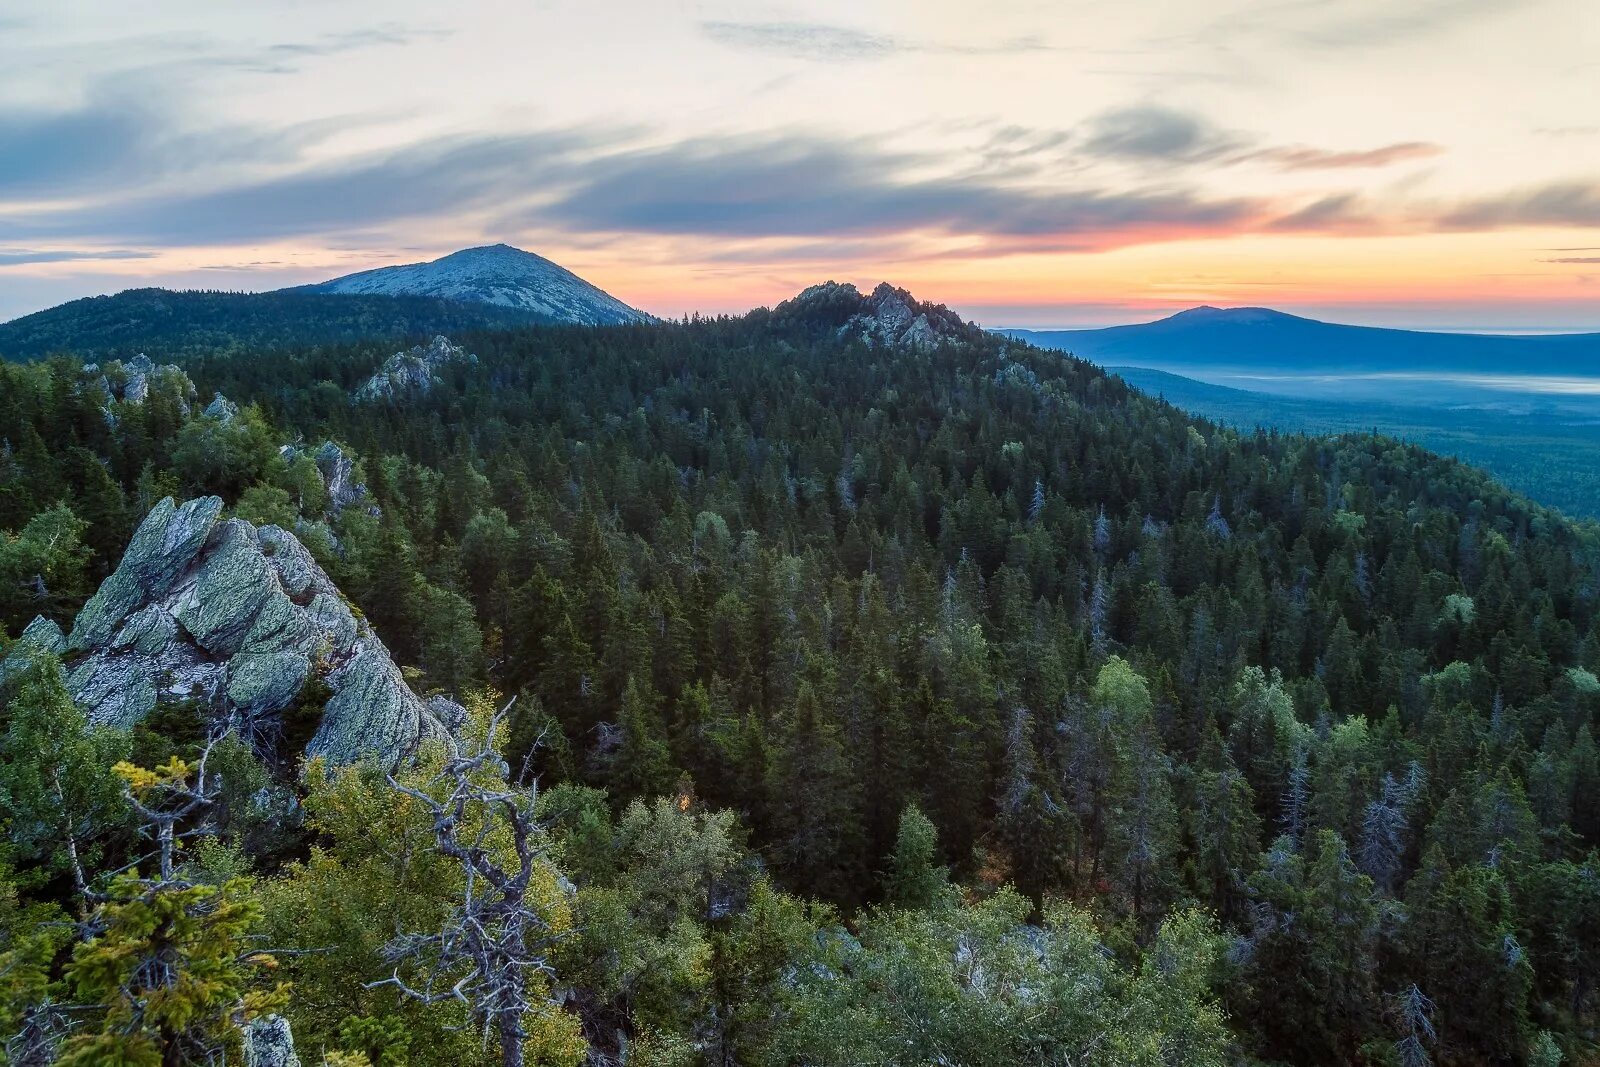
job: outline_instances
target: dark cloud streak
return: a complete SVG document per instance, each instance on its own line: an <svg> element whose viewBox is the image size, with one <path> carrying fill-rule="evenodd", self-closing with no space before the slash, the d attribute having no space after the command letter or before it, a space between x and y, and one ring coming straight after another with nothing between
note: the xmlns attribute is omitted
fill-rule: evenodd
<svg viewBox="0 0 1600 1067"><path fill-rule="evenodd" d="M148 251L119 249L98 251L34 249L0 249L0 267L67 262L85 262L119 260L133 260L154 258L154 253Z"/></svg>

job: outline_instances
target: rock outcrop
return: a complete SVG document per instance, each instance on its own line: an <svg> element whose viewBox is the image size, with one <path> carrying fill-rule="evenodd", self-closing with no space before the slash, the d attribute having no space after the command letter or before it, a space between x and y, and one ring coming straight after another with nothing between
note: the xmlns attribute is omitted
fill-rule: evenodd
<svg viewBox="0 0 1600 1067"><path fill-rule="evenodd" d="M219 391L214 394L213 399L201 413L207 417L213 419L224 425L230 424L239 414L239 406L228 399Z"/></svg>
<svg viewBox="0 0 1600 1067"><path fill-rule="evenodd" d="M115 427L119 420L112 404L139 406L147 401L153 388L169 391L175 395L179 409L186 417L197 394L193 382L181 368L171 364L157 365L142 353L125 362L113 360L103 368L97 364L88 364L81 368L89 389L100 393L102 410L109 424Z"/></svg>
<svg viewBox="0 0 1600 1067"><path fill-rule="evenodd" d="M317 680L317 699L327 698L306 754L343 764L371 754L390 764L407 756L426 739L449 737L438 716L411 691L377 635L348 604L302 543L286 529L221 518L221 498L208 497L177 504L169 497L158 504L136 531L118 568L84 606L65 640L53 624L38 620L26 630L4 662L8 664L36 648L61 652L68 667L68 688L94 724L128 728L145 718L160 702L195 701L213 718L227 721L257 737L270 737ZM455 714L443 701L434 703L443 715Z"/></svg>
<svg viewBox="0 0 1600 1067"><path fill-rule="evenodd" d="M409 395L427 394L438 380L436 372L439 368L456 363L476 363L478 358L440 334L424 346L420 345L388 357L375 374L355 390L354 399L359 402L394 401Z"/></svg>
<svg viewBox="0 0 1600 1067"><path fill-rule="evenodd" d="M310 454L328 494L329 503L326 518L331 521L349 507L360 507L375 516L380 514L378 507L371 501L366 484L355 479L354 460L335 442L328 440ZM281 446L280 453L286 461L294 461L308 451L299 443Z"/></svg>
<svg viewBox="0 0 1600 1067"><path fill-rule="evenodd" d="M781 314L812 315L837 323L838 337L857 338L873 348L901 346L924 350L946 342L963 340L973 329L942 305L920 303L907 291L885 283L878 285L870 295L864 296L852 284L829 281L806 289L776 310Z"/></svg>

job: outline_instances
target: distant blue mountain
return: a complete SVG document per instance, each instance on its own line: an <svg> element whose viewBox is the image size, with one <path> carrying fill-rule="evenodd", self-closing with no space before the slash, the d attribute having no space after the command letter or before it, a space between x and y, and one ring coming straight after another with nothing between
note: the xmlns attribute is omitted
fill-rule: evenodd
<svg viewBox="0 0 1600 1067"><path fill-rule="evenodd" d="M1260 308L1221 309L1207 306L1191 309L1154 322L1100 329L1051 331L1003 330L999 332L1045 347L1059 349L1099 364L1183 368L1200 366L1294 374L1333 371L1374 373L1448 370L1457 372L1600 376L1600 333L1523 336L1437 333L1334 324Z"/></svg>

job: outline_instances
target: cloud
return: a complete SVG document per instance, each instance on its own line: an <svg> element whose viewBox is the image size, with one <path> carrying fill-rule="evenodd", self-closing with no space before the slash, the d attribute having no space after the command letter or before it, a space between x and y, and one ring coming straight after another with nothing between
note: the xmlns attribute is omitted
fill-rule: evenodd
<svg viewBox="0 0 1600 1067"><path fill-rule="evenodd" d="M864 139L840 139L800 133L696 138L665 146L640 147L637 131L585 128L495 137L455 137L202 192L117 196L95 205L9 216L0 221L0 240L31 243L68 236L157 247L234 243L298 236L392 238L376 231L426 219L478 220L486 233L540 229L582 234L700 235L734 239L783 238L847 239L923 232L1006 243L1096 248L1203 233L1230 233L1262 214L1262 204L1235 197L1211 198L1183 188L1058 188L1019 184L1001 177L952 175L942 154L901 152Z"/></svg>
<svg viewBox="0 0 1600 1067"><path fill-rule="evenodd" d="M1229 18L1212 32L1217 33L1257 30L1298 45L1321 49L1352 49L1388 46L1436 36L1475 21L1523 6L1526 0L1408 0L1404 4L1386 0L1282 0L1262 5Z"/></svg>
<svg viewBox="0 0 1600 1067"><path fill-rule="evenodd" d="M318 57L335 55L372 47L408 45L423 40L437 40L451 37L452 31L440 28L409 27L398 23L389 23L351 31L324 34L311 40L279 43L267 47L266 51L268 55Z"/></svg>
<svg viewBox="0 0 1600 1067"><path fill-rule="evenodd" d="M0 267L23 265L86 261L129 260L154 258L154 252L124 249L96 251L34 249L0 249Z"/></svg>
<svg viewBox="0 0 1600 1067"><path fill-rule="evenodd" d="M1217 158L1240 148L1246 143L1240 137L1217 128L1199 116L1161 106L1147 105L1117 109L1103 113L1090 122L1084 150L1099 157L1137 161L1174 162L1195 162Z"/></svg>
<svg viewBox="0 0 1600 1067"><path fill-rule="evenodd" d="M848 61L880 59L905 50L904 44L893 38L836 26L807 23L752 23L709 21L701 23L702 32L714 42L733 47L782 54L809 60Z"/></svg>
<svg viewBox="0 0 1600 1067"><path fill-rule="evenodd" d="M921 41L908 37L877 34L832 24L808 22L745 22L712 20L700 23L701 32L714 42L727 46L815 61L852 62L877 60L903 54L1002 55L1051 50L1049 46L1036 37L1021 37L995 43L948 43Z"/></svg>
<svg viewBox="0 0 1600 1067"><path fill-rule="evenodd" d="M64 108L0 111L0 201L7 197L43 199L133 190L156 179L179 173L189 178L218 167L293 162L305 148L358 121L345 118L323 119L274 129L241 125L197 126L162 94L138 78L115 78L99 82L82 102Z"/></svg>
<svg viewBox="0 0 1600 1067"><path fill-rule="evenodd" d="M1590 256L1586 257L1566 257L1550 258L1542 260L1540 262L1555 264L1600 264L1600 256Z"/></svg>
<svg viewBox="0 0 1600 1067"><path fill-rule="evenodd" d="M1600 184L1589 181L1571 181L1550 184L1474 200L1445 211L1438 221L1443 228L1457 230L1479 230L1529 226L1573 227L1600 227Z"/></svg>
<svg viewBox="0 0 1600 1067"><path fill-rule="evenodd" d="M1183 232L1230 230L1259 211L1255 204L1238 198L1209 199L1182 189L1062 189L1027 187L985 178L912 176L937 162L937 158L891 152L867 143L792 135L780 137L701 139L664 148L613 153L583 165L581 180L536 210L534 217L580 229L729 236L849 236L926 231L949 235L1017 237L1078 237L1086 245L1113 244Z"/></svg>
<svg viewBox="0 0 1600 1067"><path fill-rule="evenodd" d="M1445 150L1432 142L1406 141L1365 150L1345 151L1320 149L1307 146L1290 146L1267 149L1249 154L1241 159L1260 159L1275 163L1284 170L1349 169L1387 166L1393 163L1436 156Z"/></svg>

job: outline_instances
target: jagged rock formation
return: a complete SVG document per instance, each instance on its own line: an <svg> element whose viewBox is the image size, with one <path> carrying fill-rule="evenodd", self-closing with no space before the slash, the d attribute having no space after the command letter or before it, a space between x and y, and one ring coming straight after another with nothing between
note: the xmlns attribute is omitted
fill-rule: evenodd
<svg viewBox="0 0 1600 1067"><path fill-rule="evenodd" d="M220 391L215 393L213 399L201 413L207 417L216 420L224 425L229 424L239 413L238 405L230 401Z"/></svg>
<svg viewBox="0 0 1600 1067"><path fill-rule="evenodd" d="M332 519L349 507L360 506L374 516L381 514L378 507L371 502L365 483L355 480L354 461L335 441L327 440L311 455L329 498L327 518ZM305 454L306 450L301 444L281 446L280 453L286 461L292 461Z"/></svg>
<svg viewBox="0 0 1600 1067"><path fill-rule="evenodd" d="M926 350L948 341L961 341L973 329L942 305L920 303L906 290L881 282L869 296L863 296L853 284L830 281L807 289L777 309L780 314L817 315L832 319L845 316L838 328L840 338L858 338L870 346L900 346Z"/></svg>
<svg viewBox="0 0 1600 1067"><path fill-rule="evenodd" d="M186 416L197 393L194 383L181 368L173 364L156 365L142 352L126 362L112 361L103 368L98 364L86 364L82 369L91 389L102 394L101 407L109 425L116 427L118 419L112 404L142 405L148 398L153 387L168 390L175 394L180 411Z"/></svg>
<svg viewBox="0 0 1600 1067"><path fill-rule="evenodd" d="M60 650L68 667L68 687L93 724L127 728L145 718L160 701L195 701L213 717L228 722L258 740L273 741L281 731L284 713L303 699L314 679L328 695L306 754L346 763L370 754L392 764L408 755L424 740L449 736L438 716L411 691L377 635L349 605L295 535L281 528L220 519L222 500L208 496L178 505L169 497L160 502L138 528L118 568L85 605L65 640L52 623L37 621L27 629L17 646ZM455 704L435 703L440 714L453 719Z"/></svg>
<svg viewBox="0 0 1600 1067"><path fill-rule="evenodd" d="M426 394L438 380L435 370L452 363L476 363L478 358L442 335L434 337L426 346L417 346L390 356L375 374L355 390L354 397L358 402L393 401L409 394Z"/></svg>

